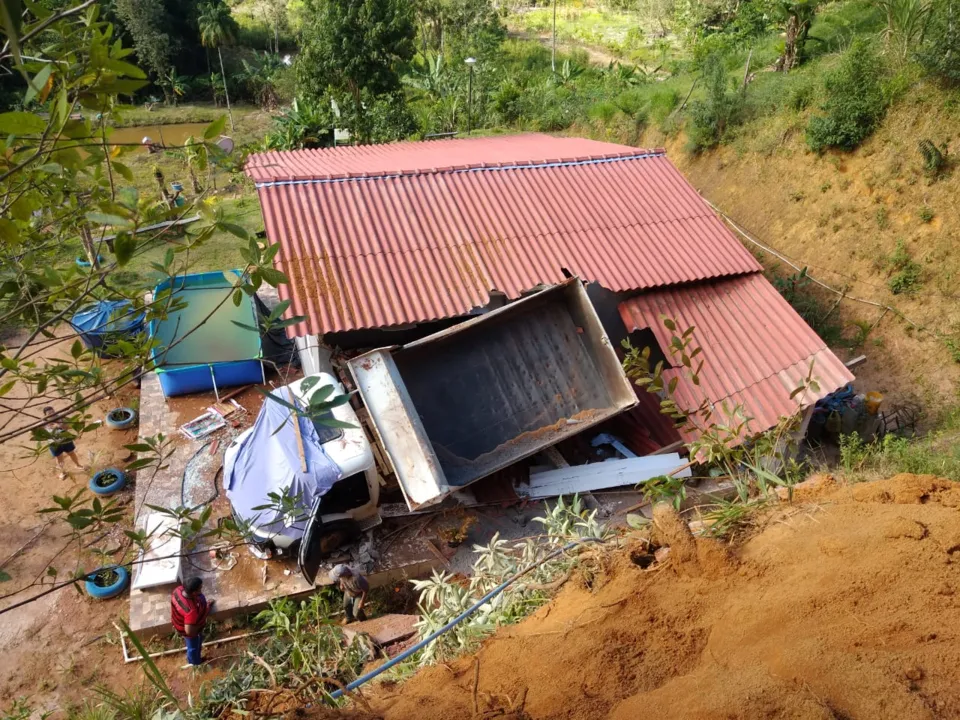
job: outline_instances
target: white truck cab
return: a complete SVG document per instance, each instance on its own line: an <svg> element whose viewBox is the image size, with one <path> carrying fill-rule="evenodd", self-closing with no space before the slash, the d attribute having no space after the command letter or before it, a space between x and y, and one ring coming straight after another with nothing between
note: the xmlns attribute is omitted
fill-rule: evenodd
<svg viewBox="0 0 960 720"><path fill-rule="evenodd" d="M329 411L333 419L354 426L350 428L329 427L319 420L313 422L323 452L339 469L340 477L328 491L316 498L311 507L298 507L279 528L275 517L263 522L260 513L247 508L243 511L233 502L234 513L241 522L248 525L253 537L252 553L262 558L297 554L301 571L309 582L314 582L321 561L342 545L357 537L362 531L379 524L381 520L378 511L380 481L371 445L353 408L347 402ZM345 393L342 384L329 373L318 373L296 381L277 393L280 398L290 397L286 389L302 405L306 405L314 393L327 386L333 386L332 398ZM227 449L224 461L225 483L233 481L226 474L254 429L250 428L239 435ZM270 505L269 493L283 492L289 488L270 487L265 480L260 505ZM248 488L257 478L244 478L243 482Z"/></svg>

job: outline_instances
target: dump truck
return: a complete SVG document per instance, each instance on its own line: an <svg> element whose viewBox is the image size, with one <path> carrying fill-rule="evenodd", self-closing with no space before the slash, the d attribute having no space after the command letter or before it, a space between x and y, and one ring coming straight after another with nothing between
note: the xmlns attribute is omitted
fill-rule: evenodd
<svg viewBox="0 0 960 720"><path fill-rule="evenodd" d="M347 363L380 444L392 467L410 510L416 510L436 504L470 484L625 411L638 403L635 393L581 281L574 278L406 345L376 349L353 358Z"/></svg>

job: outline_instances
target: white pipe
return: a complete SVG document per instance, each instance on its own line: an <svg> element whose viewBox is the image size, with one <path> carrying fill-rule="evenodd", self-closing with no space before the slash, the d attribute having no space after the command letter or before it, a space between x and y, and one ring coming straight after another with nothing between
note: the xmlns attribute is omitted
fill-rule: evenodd
<svg viewBox="0 0 960 720"><path fill-rule="evenodd" d="M204 644L207 646L213 646L230 642L254 636L266 634L271 631L266 630L262 631L257 631L213 640ZM145 656L139 655L130 657L125 640L126 633L122 630L114 622L114 626L120 634L121 646L125 663L129 663L143 660ZM147 657L153 658L181 653L186 651L185 647L151 653L148 653Z"/></svg>

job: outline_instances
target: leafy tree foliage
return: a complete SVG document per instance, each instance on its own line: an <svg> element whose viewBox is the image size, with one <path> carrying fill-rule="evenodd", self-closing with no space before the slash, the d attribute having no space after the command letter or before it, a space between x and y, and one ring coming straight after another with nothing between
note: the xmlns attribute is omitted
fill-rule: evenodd
<svg viewBox="0 0 960 720"><path fill-rule="evenodd" d="M690 125L688 129L689 144L693 150L702 150L715 146L721 141L730 127L739 122L742 110L742 98L739 93L728 89L728 77L721 57L715 54L708 57L703 65L702 76L706 86L707 94L705 100L693 102L690 107Z"/></svg>
<svg viewBox="0 0 960 720"><path fill-rule="evenodd" d="M827 98L821 108L826 114L811 117L806 132L808 146L818 152L833 147L849 150L856 147L873 132L885 114L886 103L881 82L881 66L874 50L866 41L857 38L844 55L839 67L827 76L824 82Z"/></svg>
<svg viewBox="0 0 960 720"><path fill-rule="evenodd" d="M172 22L166 10L163 0L115 0L115 10L132 38L138 59L157 78L165 76L171 68L172 63L171 59L178 50L179 43L176 38L172 38L165 30Z"/></svg>
<svg viewBox="0 0 960 720"><path fill-rule="evenodd" d="M415 26L411 5L405 0L306 0L307 11L312 20L302 31L301 40L302 48L297 60L297 76L300 91L317 98L329 91L348 94L357 105L364 90L376 95L392 93L400 89L400 67L410 61L414 53Z"/></svg>
<svg viewBox="0 0 960 720"><path fill-rule="evenodd" d="M960 85L960 0L937 0L933 4L923 43L917 52L917 58L928 72L950 85Z"/></svg>

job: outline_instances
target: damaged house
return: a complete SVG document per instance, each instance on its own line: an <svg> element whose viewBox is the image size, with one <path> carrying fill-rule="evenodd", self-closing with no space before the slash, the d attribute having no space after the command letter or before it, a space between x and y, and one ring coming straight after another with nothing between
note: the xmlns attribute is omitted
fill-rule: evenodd
<svg viewBox="0 0 960 720"><path fill-rule="evenodd" d="M673 318L680 329L694 326L704 362L697 387L676 368L665 370L666 378L678 377L676 396L681 406L743 404L753 433L764 431L798 406L791 394L808 374L812 362L819 389L799 398L804 408L853 380L850 372L762 275L762 268L660 150L647 150L577 138L529 134L256 154L248 159L247 172L258 188L268 240L281 246L274 263L291 281L280 286L281 298L291 300L290 314L307 318L292 328L306 372L320 371L320 347L336 347L352 357L370 349L406 346L503 308L545 287L581 280L610 347L618 352L623 338L664 358L671 338L661 318ZM595 428L618 441L621 456L645 456L687 440L659 410L657 398L641 391ZM590 458L590 437L568 433L559 449L583 462ZM453 492L440 476L419 501L404 493L411 508ZM440 421L422 412L408 421L430 428L430 424L456 423L449 409ZM379 438L396 466L408 450L393 448L378 426ZM506 471L503 466L490 464L487 474ZM488 365L503 364L503 357L490 357Z"/></svg>

